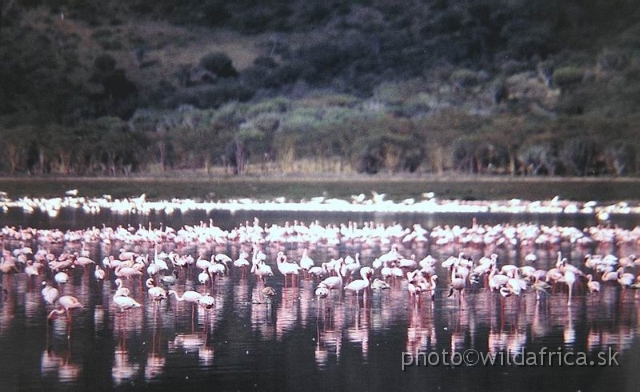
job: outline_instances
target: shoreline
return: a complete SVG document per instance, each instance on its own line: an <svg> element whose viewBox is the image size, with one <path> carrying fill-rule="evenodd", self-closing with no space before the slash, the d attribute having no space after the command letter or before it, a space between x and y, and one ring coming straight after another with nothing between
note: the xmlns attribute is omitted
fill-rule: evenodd
<svg viewBox="0 0 640 392"><path fill-rule="evenodd" d="M609 203L625 202L640 203L640 178L632 177L603 178L595 177L528 177L482 176L435 176L415 175L389 176L348 175L340 176L279 175L209 176L190 173L186 175L111 177L46 176L30 177L0 177L0 190L13 200L22 197L38 197L49 198L63 196L70 190L76 190L78 195L93 197L108 195L118 198L137 197L145 193L148 200L192 199L210 201L246 198L265 200L284 198L290 201L301 201L321 197L349 200L354 197L369 198L374 194L385 194L387 200L401 201L407 199L421 200L429 192L439 199L469 201L496 201L516 199L532 201L541 201L554 199L578 201L595 201Z"/></svg>
<svg viewBox="0 0 640 392"><path fill-rule="evenodd" d="M438 183L480 182L519 183L569 182L584 183L604 183L609 182L632 183L640 183L640 177L601 177L589 176L585 177L537 176L475 175L463 175L449 174L445 175L417 174L379 174L375 175L353 174L275 174L219 175L209 175L197 172L181 172L177 173L158 175L104 176L73 176L53 175L31 176L0 176L0 182L60 181L93 182L109 181L114 182L127 182L138 181L143 182L166 181L207 181L212 182L227 181L231 182L256 181L266 182L273 181L318 182L363 182L367 183L384 182L403 182L424 181Z"/></svg>

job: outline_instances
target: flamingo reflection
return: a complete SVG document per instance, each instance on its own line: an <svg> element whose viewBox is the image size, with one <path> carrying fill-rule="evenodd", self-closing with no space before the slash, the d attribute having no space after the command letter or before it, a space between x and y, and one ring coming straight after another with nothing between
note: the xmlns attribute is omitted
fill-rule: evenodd
<svg viewBox="0 0 640 392"><path fill-rule="evenodd" d="M325 366L333 353L338 363L340 360L342 341L342 332L345 327L344 306L342 302L335 302L331 308L327 309L327 314L321 313L319 308L316 312L316 343L315 352L316 364L321 367ZM319 300L316 306L322 306Z"/></svg>
<svg viewBox="0 0 640 392"><path fill-rule="evenodd" d="M58 354L54 349L47 349L42 352L40 365L41 375L46 376L57 374L59 380L63 382L72 382L77 380L83 367L79 364L75 364L70 361L70 350L66 350L63 355Z"/></svg>
<svg viewBox="0 0 640 392"><path fill-rule="evenodd" d="M212 347L208 346L207 341L207 328L204 332L192 333L187 334L181 333L177 335L173 340L168 342L168 351L170 354L179 353L197 353L200 363L204 365L210 365L213 360L214 355L214 351Z"/></svg>
<svg viewBox="0 0 640 392"><path fill-rule="evenodd" d="M292 331L298 320L299 312L298 303L299 287L288 287L282 289L282 299L276 311L276 317L275 326L276 336L278 340L282 339L286 333Z"/></svg>
<svg viewBox="0 0 640 392"><path fill-rule="evenodd" d="M112 377L115 384L120 385L128 381L136 379L140 373L140 364L131 361L128 350L126 346L126 332L123 332L123 338L114 351L114 359L112 367Z"/></svg>
<svg viewBox="0 0 640 392"><path fill-rule="evenodd" d="M370 310L366 308L358 308L355 312L353 319L353 325L347 328L346 331L347 338L350 343L358 343L361 345L362 357L364 361L368 361L369 347L369 314Z"/></svg>
<svg viewBox="0 0 640 392"><path fill-rule="evenodd" d="M153 318L152 324L151 349L147 356L147 360L144 368L145 380L150 381L157 378L163 373L166 359L160 352L160 348L162 344L162 339L161 335L162 327L162 318ZM154 303L154 314L156 313Z"/></svg>
<svg viewBox="0 0 640 392"><path fill-rule="evenodd" d="M261 300L253 300L251 303L251 321L252 329L260 335L264 339L273 337L275 333L275 326L273 322L271 302L265 303ZM265 288L262 284L258 283L254 288L252 292L252 298L259 299L264 297L262 292Z"/></svg>
<svg viewBox="0 0 640 392"><path fill-rule="evenodd" d="M412 307L410 311L410 315L409 324L407 328L406 351L411 353L424 352L434 349L437 342L433 320L432 307L427 309L424 313L420 308Z"/></svg>

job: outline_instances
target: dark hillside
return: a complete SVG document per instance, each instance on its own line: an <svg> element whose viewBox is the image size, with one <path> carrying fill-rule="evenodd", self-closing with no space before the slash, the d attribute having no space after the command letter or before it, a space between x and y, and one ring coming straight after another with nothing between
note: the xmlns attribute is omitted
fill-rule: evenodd
<svg viewBox="0 0 640 392"><path fill-rule="evenodd" d="M578 175L628 175L638 173L638 112L640 97L640 6L629 0L552 1L548 0L316 1L167 1L6 1L0 1L0 131L5 154L0 160L0 170L5 173L117 174L186 168L199 169L225 164L236 173L252 170L287 172L393 172L402 171ZM68 157L61 147L72 144L78 153Z"/></svg>

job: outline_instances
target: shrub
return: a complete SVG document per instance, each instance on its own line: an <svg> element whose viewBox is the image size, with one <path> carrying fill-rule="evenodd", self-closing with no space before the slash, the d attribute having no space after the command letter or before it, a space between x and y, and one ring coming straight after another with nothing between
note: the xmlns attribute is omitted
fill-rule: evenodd
<svg viewBox="0 0 640 392"><path fill-rule="evenodd" d="M473 86L478 83L478 75L474 72L470 70L466 69L460 69L453 72L449 80L455 85L460 88L465 88Z"/></svg>
<svg viewBox="0 0 640 392"><path fill-rule="evenodd" d="M552 78L554 84L559 87L564 88L580 83L583 79L584 75L584 70L580 68L572 67L562 67L554 71Z"/></svg>
<svg viewBox="0 0 640 392"><path fill-rule="evenodd" d="M195 90L195 102L193 102L198 108L216 108L227 102L233 101L237 101L241 102L249 100L252 96L253 92L240 84L235 82L230 82L226 83L219 83L212 86L208 86Z"/></svg>
<svg viewBox="0 0 640 392"><path fill-rule="evenodd" d="M226 53L220 52L216 52L205 55L200 61L200 66L208 71L213 73L219 77L224 78L232 77L236 77L238 74L236 70L233 66L232 61Z"/></svg>
<svg viewBox="0 0 640 392"><path fill-rule="evenodd" d="M104 53L98 56L94 61L94 66L95 70L102 74L107 74L113 72L115 69L116 64L116 60L109 54Z"/></svg>

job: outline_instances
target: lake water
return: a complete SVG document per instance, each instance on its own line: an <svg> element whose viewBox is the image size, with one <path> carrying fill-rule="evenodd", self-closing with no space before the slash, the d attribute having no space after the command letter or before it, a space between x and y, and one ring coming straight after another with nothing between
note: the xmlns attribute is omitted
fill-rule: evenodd
<svg viewBox="0 0 640 392"><path fill-rule="evenodd" d="M142 307L121 314L111 303L116 288L113 273L103 281L95 280L92 269L75 268L68 283L59 286L63 294L76 296L85 307L73 310L70 327L64 315L48 325L47 314L54 308L42 301L41 282L51 276L28 277L25 273L2 274L3 296L0 306L0 373L4 390L206 389L211 390L465 390L637 390L639 375L638 319L640 299L633 290L622 291L616 284L604 285L599 296L590 296L580 287L571 306L567 306L567 293L561 288L537 301L534 291L505 299L478 286L469 288L462 303L448 296L447 273L438 263L439 285L433 300L424 295L419 304L409 297L406 279L393 282L389 290L371 292L365 298L334 294L325 299L315 298L316 281L302 279L295 287L285 287L274 261L278 250L297 261L306 245L316 263L360 252L362 264L367 265L389 249L390 244L367 246L344 242L338 245L281 243L262 245L275 274L266 282L278 292L270 302L260 293L264 285L237 269L216 280L214 286L199 284L195 267L181 269L175 289L179 294L189 289L213 294L216 306L208 310L169 298L156 307L148 297L143 281L136 277L124 283ZM399 223L407 228L417 222L429 230L438 225L470 225L473 217L482 225L528 222L574 226L580 229L597 224L592 216L539 216L444 214L378 214L243 212L190 212L179 214L88 214L68 209L53 217L37 211L30 215L15 209L2 215L2 225L66 230L118 225L179 227L210 221L227 231L257 216L263 224L283 224L287 221L319 222L323 225L353 222ZM533 252L538 256L537 268L551 268L559 249L578 267L587 253L626 255L638 252L637 242L622 246L578 248L564 241L557 246L480 247L403 245L400 253L420 260L429 253L441 261L463 250L475 259L496 251L501 264L524 264L524 255ZM65 250L87 251L96 262L125 248L153 255L153 246L145 244L87 242L40 244L58 256ZM162 250L197 256L197 252L224 253L236 259L242 246L231 242L198 246L163 243ZM490 365L462 363L483 355L495 355L499 363ZM616 218L620 226L632 229L639 221L632 216ZM577 366L559 362L583 359L594 366ZM22 244L5 238L4 247L11 251ZM37 250L37 243L26 243ZM522 356L529 361L522 367Z"/></svg>

